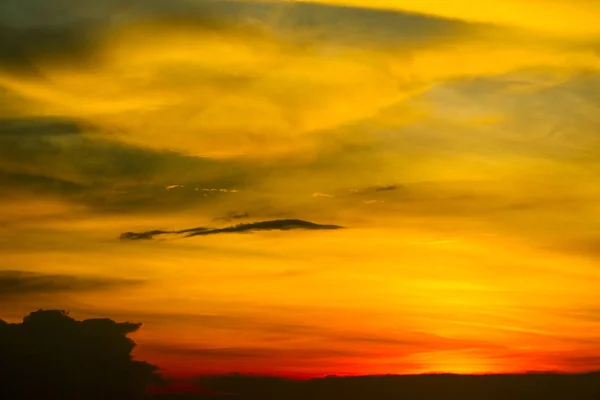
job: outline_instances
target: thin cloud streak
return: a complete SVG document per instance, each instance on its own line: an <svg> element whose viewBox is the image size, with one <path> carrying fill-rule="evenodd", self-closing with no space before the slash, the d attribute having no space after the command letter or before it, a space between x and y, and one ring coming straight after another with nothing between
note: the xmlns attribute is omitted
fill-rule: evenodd
<svg viewBox="0 0 600 400"><path fill-rule="evenodd" d="M182 235L186 237L202 236L226 233L240 233L277 230L281 231L298 230L332 230L343 229L343 226L333 225L324 225L296 219L284 219L280 220L265 221L241 224L223 228L215 228L201 227L175 231L156 230L138 233L134 232L126 232L121 234L120 240L139 240L152 239L156 236L169 234Z"/></svg>

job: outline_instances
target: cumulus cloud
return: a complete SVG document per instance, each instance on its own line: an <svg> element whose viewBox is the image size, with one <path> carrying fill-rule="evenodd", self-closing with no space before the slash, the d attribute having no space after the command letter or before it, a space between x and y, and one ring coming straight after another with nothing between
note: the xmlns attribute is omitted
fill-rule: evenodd
<svg viewBox="0 0 600 400"><path fill-rule="evenodd" d="M62 311L40 310L25 317L21 323L10 324L0 320L0 371L0 394L2 398L20 400L40 398L73 399L101 399L130 400L143 398L149 384L161 382L155 366L132 358L131 353L136 345L127 335L138 330L141 324L133 323L118 323L109 319L91 319L80 321L74 319Z"/></svg>

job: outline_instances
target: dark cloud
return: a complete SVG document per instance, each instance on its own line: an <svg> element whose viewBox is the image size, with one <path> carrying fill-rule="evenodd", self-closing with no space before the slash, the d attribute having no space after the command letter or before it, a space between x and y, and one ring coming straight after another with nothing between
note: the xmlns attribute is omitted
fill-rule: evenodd
<svg viewBox="0 0 600 400"><path fill-rule="evenodd" d="M233 220L247 219L251 217L250 216L249 213L238 214L234 213L231 213L227 215L227 216L215 218L215 221L222 221L229 222Z"/></svg>
<svg viewBox="0 0 600 400"><path fill-rule="evenodd" d="M161 22L202 29L238 31L254 27L261 29L265 25L270 32L285 38L319 45L325 41L349 46L366 45L390 45L416 48L430 42L437 42L442 38L446 41L459 37L479 25L409 13L353 7L344 7L322 4L203 0L193 2L181 0L166 1L158 0L140 1L110 0L98 5L64 0L49 3L36 0L4 0L0 6L0 69L20 73L39 73L37 65L41 62L77 64L93 62L107 34L111 31L120 27L145 21Z"/></svg>
<svg viewBox="0 0 600 400"><path fill-rule="evenodd" d="M196 21L200 26L207 25L200 22L206 20L204 8L199 5L195 7L185 7L188 1L175 1L180 4L165 8L166 2L159 0L143 1L108 0L96 5L79 3L68 0L61 0L51 3L34 0L21 1L7 0L0 3L0 70L20 74L34 74L43 75L39 68L39 64L67 64L71 66L91 65L98 60L98 51L103 45L107 35L118 27L144 19L171 18L176 15L197 15Z"/></svg>
<svg viewBox="0 0 600 400"><path fill-rule="evenodd" d="M252 182L252 169L240 162L220 160L183 155L172 151L143 148L125 144L110 139L110 132L98 132L91 127L74 120L54 118L30 117L0 119L0 183L4 188L4 195L57 195L71 201L81 203L99 210L136 212L151 209L170 210L175 207L207 202L227 194L226 188L241 187ZM165 191L164 187L175 182L186 183L186 190ZM194 189L200 187L218 188L216 192L205 193ZM95 135L86 135L93 130Z"/></svg>
<svg viewBox="0 0 600 400"><path fill-rule="evenodd" d="M388 186L376 187L375 190L376 192L393 191L398 189L399 187L396 185L392 185Z"/></svg>
<svg viewBox="0 0 600 400"><path fill-rule="evenodd" d="M245 224L241 224L225 228L209 230L203 230L191 233L187 235L188 237L193 236L206 235L222 233L235 233L259 231L278 230L286 231L289 230L333 230L342 229L343 227L336 225L324 225L296 219L286 219L284 220L278 220L258 222Z"/></svg>
<svg viewBox="0 0 600 400"><path fill-rule="evenodd" d="M400 185L394 184L389 184L391 185L373 186L365 187L357 189L352 189L348 191L352 194L371 194L375 193L388 192L397 191L401 189L405 189L405 187Z"/></svg>
<svg viewBox="0 0 600 400"><path fill-rule="evenodd" d="M0 118L0 136L41 135L69 135L82 133L82 129L80 124L72 120L55 118Z"/></svg>
<svg viewBox="0 0 600 400"><path fill-rule="evenodd" d="M27 192L38 196L45 193L61 195L62 194L67 195L80 193L86 189L86 185L77 183L71 181L58 178L54 178L42 175L16 172L9 172L0 170L0 181L6 189L5 195L10 195L11 193Z"/></svg>
<svg viewBox="0 0 600 400"><path fill-rule="evenodd" d="M477 25L454 20L433 17L395 10L386 10L297 2L276 3L266 2L206 1L206 9L210 9L214 18L223 21L227 21L230 27L241 21L251 21L269 26L275 33L293 39L304 39L314 43L325 42L348 46L385 45L418 47L428 42L433 42L445 37L445 41L465 33Z"/></svg>
<svg viewBox="0 0 600 400"><path fill-rule="evenodd" d="M31 296L45 294L52 294L93 291L112 289L140 284L142 281L132 280L123 280L104 278L66 275L51 275L22 271L0 271L0 299L10 297Z"/></svg>
<svg viewBox="0 0 600 400"><path fill-rule="evenodd" d="M58 27L54 26L12 27L0 26L0 71L22 74L37 75L41 76L41 72L38 68L38 63L42 60L46 63L70 63L87 61L96 50L99 34L91 30L90 26L75 24L76 25Z"/></svg>
<svg viewBox="0 0 600 400"><path fill-rule="evenodd" d="M142 233L128 232L122 233L120 237L121 240L149 240L154 238L154 236L158 235L169 234L167 233L172 233L174 232L159 230L152 230L154 231L140 232Z"/></svg>
<svg viewBox="0 0 600 400"><path fill-rule="evenodd" d="M296 219L285 219L279 220L266 221L242 224L223 228L212 228L202 227L176 231L169 231L157 230L138 233L132 232L126 232L121 234L120 238L123 240L134 240L153 239L155 236L167 234L184 235L184 237L202 236L226 233L242 233L260 231L278 230L282 231L295 230L329 230L342 229L343 227L336 225L323 225Z"/></svg>
<svg viewBox="0 0 600 400"><path fill-rule="evenodd" d="M109 319L93 319L78 321L72 318L62 311L44 311L40 310L25 317L22 323L10 324L0 320L0 398L13 400L46 399L77 400L83 399L98 400L131 400L143 398L149 384L161 382L156 367L145 362L133 360L131 353L136 344L126 336L138 330L141 324L133 323L118 323Z"/></svg>

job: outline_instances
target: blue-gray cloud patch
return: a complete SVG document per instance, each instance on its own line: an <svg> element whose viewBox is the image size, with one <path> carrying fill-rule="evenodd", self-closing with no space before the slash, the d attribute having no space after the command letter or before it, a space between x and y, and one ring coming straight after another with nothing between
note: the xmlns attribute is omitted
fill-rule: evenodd
<svg viewBox="0 0 600 400"><path fill-rule="evenodd" d="M235 30L267 27L269 32L284 39L300 40L304 44L310 43L321 46L324 42L345 46L382 45L402 46L410 48L442 40L446 42L460 36L481 25L396 11L289 2L259 2L208 0L187 1L181 0L152 0L144 1L108 0L92 5L86 2L61 1L45 2L37 0L4 0L0 5L0 70L16 73L31 73L43 76L38 69L38 62L75 65L93 61L107 34L116 28L145 20L170 23L212 30Z"/></svg>

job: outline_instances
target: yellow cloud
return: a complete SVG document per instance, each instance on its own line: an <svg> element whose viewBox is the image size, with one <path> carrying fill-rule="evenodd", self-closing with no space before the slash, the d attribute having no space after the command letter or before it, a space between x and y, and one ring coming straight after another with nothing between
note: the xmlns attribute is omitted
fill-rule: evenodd
<svg viewBox="0 0 600 400"><path fill-rule="evenodd" d="M400 48L381 51L375 48L341 49L332 55L320 50L318 43L311 47L298 46L267 35L241 36L224 32L210 33L173 27L156 36L150 27L136 27L113 36L104 49L98 65L88 69L51 66L41 66L47 79L0 76L0 84L38 102L38 113L82 118L114 132L121 139L134 144L220 157L296 153L312 153L315 145L308 133L330 129L377 115L379 111L426 90L434 84L451 79L501 74L525 68L559 68L565 73L583 68L597 69L600 64L597 55L578 50L565 51L541 46L519 47L518 43L480 42L466 37L462 43L449 46L442 43L410 52Z"/></svg>

